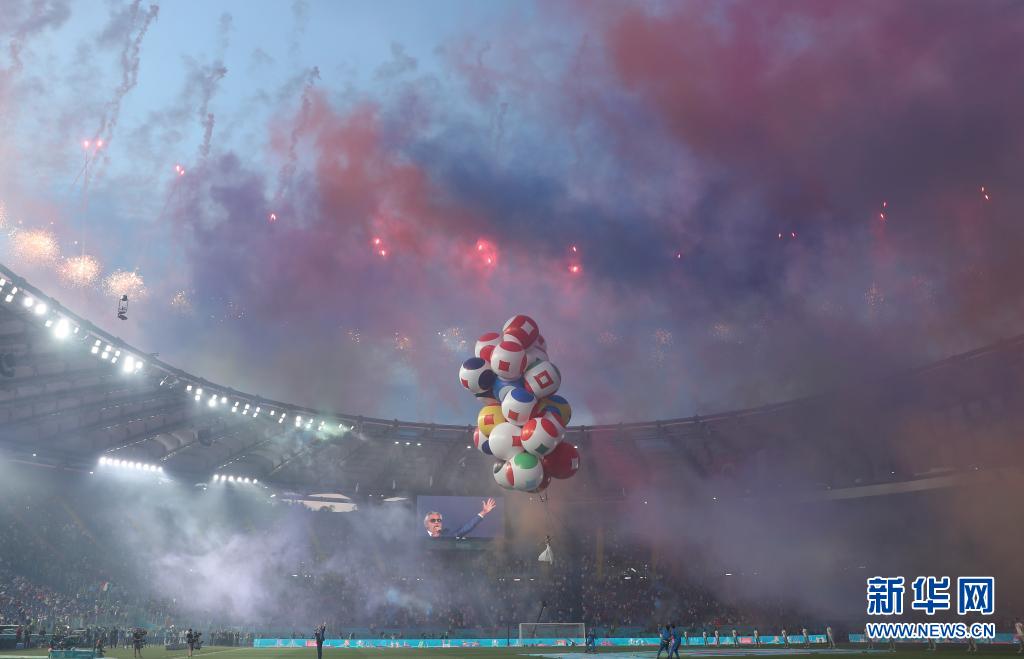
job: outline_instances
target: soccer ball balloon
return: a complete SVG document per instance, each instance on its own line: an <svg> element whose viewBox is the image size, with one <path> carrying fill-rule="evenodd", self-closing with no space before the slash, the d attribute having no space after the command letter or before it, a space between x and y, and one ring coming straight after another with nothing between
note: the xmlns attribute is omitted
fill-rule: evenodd
<svg viewBox="0 0 1024 659"><path fill-rule="evenodd" d="M560 386L561 382L560 372L555 365L548 361L542 361L533 365L525 372L524 379L526 389L532 393L538 398L543 398L555 394Z"/></svg>
<svg viewBox="0 0 1024 659"><path fill-rule="evenodd" d="M528 316L520 314L513 317L507 321L503 327L503 333L515 337L524 349L533 345L539 335L539 329L535 321Z"/></svg>
<svg viewBox="0 0 1024 659"><path fill-rule="evenodd" d="M566 399L559 395L552 395L539 400L532 416L543 416L546 411L550 411L556 413L563 427L568 427L571 419L571 407Z"/></svg>
<svg viewBox="0 0 1024 659"><path fill-rule="evenodd" d="M478 415L478 428L480 432L484 437L488 437L494 428L505 421L499 405L489 405L482 408Z"/></svg>
<svg viewBox="0 0 1024 659"><path fill-rule="evenodd" d="M488 444L492 455L501 460L508 460L523 451L521 440L521 428L513 424L505 422L495 426L490 432L488 439Z"/></svg>
<svg viewBox="0 0 1024 659"><path fill-rule="evenodd" d="M547 361L549 358L547 352L535 344L526 350L528 368L534 364L541 361Z"/></svg>
<svg viewBox="0 0 1024 659"><path fill-rule="evenodd" d="M538 493L542 492L547 489L550 484L551 480L551 476L548 474L546 472L539 486L536 489L529 491L533 493ZM543 466L543 459L542 464Z"/></svg>
<svg viewBox="0 0 1024 659"><path fill-rule="evenodd" d="M498 345L502 339L501 334L496 332L488 332L481 336L476 342L474 352L475 356L480 357L489 362L491 352L494 346Z"/></svg>
<svg viewBox="0 0 1024 659"><path fill-rule="evenodd" d="M481 433L479 428L474 430L473 441L476 448L485 454L489 455L493 455L489 447L489 439Z"/></svg>
<svg viewBox="0 0 1024 659"><path fill-rule="evenodd" d="M503 415L507 421L518 426L522 426L530 419L530 414L536 403L536 397L524 388L516 387L509 392L502 401L502 409Z"/></svg>
<svg viewBox="0 0 1024 659"><path fill-rule="evenodd" d="M515 380L522 376L526 366L527 357L524 349L517 341L504 340L491 351L490 364L492 369L500 379Z"/></svg>
<svg viewBox="0 0 1024 659"><path fill-rule="evenodd" d="M504 380L501 378L497 378L492 389L493 393L493 397L499 401L499 403L503 402L506 396L514 389L524 387L524 383L522 379L510 380Z"/></svg>
<svg viewBox="0 0 1024 659"><path fill-rule="evenodd" d="M544 469L539 459L535 456L525 453L519 453L506 463L505 474L506 479L515 490L528 491L533 490L539 487L544 477Z"/></svg>
<svg viewBox="0 0 1024 659"><path fill-rule="evenodd" d="M493 468L493 476L496 483L504 489L513 489L511 484L505 474L506 462L497 462Z"/></svg>
<svg viewBox="0 0 1024 659"><path fill-rule="evenodd" d="M549 413L539 418L530 419L522 429L521 442L524 449L532 454L542 457L552 452L559 443L564 435L564 429L553 414Z"/></svg>
<svg viewBox="0 0 1024 659"><path fill-rule="evenodd" d="M572 476L578 471L580 464L580 457L577 449L569 441L563 441L556 446L554 450L542 459L546 473L553 478L562 479L566 479Z"/></svg>
<svg viewBox="0 0 1024 659"><path fill-rule="evenodd" d="M483 393L490 390L493 386L496 376L485 360L479 357L473 357L468 359L462 364L459 375L462 386L475 394Z"/></svg>

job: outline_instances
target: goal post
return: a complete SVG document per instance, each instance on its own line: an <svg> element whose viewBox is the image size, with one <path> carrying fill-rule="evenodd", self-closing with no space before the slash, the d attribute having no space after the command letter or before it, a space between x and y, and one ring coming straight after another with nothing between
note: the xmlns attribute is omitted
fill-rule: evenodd
<svg viewBox="0 0 1024 659"><path fill-rule="evenodd" d="M519 637L520 641L535 639L559 639L583 641L586 636L585 623L519 623Z"/></svg>

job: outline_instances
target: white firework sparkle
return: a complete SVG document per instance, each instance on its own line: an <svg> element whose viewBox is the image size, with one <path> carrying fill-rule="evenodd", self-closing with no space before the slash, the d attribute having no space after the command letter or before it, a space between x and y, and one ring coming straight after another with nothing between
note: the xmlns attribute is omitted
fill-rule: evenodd
<svg viewBox="0 0 1024 659"><path fill-rule="evenodd" d="M141 299L146 297L147 291L144 280L141 275L134 271L130 271L118 270L104 279L104 289L107 294L113 296L128 295L130 299Z"/></svg>

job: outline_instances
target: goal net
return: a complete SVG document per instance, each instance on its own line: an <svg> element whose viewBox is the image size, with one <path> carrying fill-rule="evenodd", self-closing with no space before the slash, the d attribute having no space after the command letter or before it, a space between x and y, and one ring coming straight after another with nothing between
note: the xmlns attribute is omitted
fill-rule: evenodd
<svg viewBox="0 0 1024 659"><path fill-rule="evenodd" d="M542 639L562 639L578 641L583 641L586 635L584 623L519 623L519 640Z"/></svg>

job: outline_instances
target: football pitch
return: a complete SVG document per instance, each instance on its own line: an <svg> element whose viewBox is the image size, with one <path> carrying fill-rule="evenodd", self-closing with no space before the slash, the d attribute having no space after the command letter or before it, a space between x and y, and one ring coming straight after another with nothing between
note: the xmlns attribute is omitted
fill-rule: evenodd
<svg viewBox="0 0 1024 659"><path fill-rule="evenodd" d="M977 655L968 655L965 648L941 648L935 652L929 652L923 648L908 648L890 652L882 650L869 651L858 648L821 649L817 650L788 649L692 650L680 654L696 658L736 656L749 657L764 656L773 659L799 658L803 659L847 656L868 655L898 659L967 659L978 656L1015 656L1015 647L999 646L986 648L982 645ZM583 655L582 648L549 649L545 648L454 648L408 649L398 648L346 649L324 648L325 659L342 659L375 656L386 656L398 659L500 659L514 657L524 659L584 659L573 655ZM225 647L208 647L194 654L197 659L315 659L315 648L272 648L264 649ZM602 659L656 659L656 649L642 649L605 648L597 650ZM143 652L143 659L187 659L187 653L181 650L167 651L158 647L147 647ZM46 650L0 650L1 659L37 659L48 656ZM105 656L115 659L133 659L132 650L119 648L107 652Z"/></svg>

